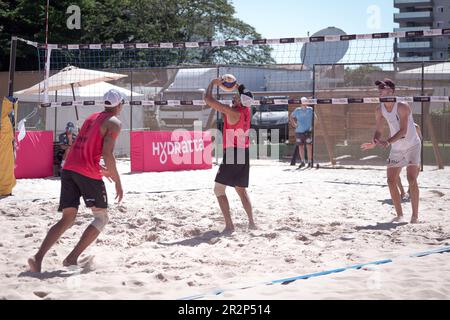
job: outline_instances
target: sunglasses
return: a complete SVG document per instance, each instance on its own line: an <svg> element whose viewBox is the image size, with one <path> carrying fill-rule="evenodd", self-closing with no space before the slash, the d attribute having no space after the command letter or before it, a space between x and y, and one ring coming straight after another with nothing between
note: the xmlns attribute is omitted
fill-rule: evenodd
<svg viewBox="0 0 450 320"><path fill-rule="evenodd" d="M385 89L390 89L394 90L395 89L389 86L384 84L380 84L379 86L378 84L378 89L382 90Z"/></svg>

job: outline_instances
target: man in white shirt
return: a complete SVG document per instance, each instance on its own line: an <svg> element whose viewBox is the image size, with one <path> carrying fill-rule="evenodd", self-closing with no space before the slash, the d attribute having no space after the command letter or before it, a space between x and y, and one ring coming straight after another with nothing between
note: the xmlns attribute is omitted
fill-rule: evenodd
<svg viewBox="0 0 450 320"><path fill-rule="evenodd" d="M386 102L377 107L376 112L376 128L372 143L368 143L361 145L362 149L366 150L371 149L378 145L387 148L391 145L391 149L387 164L387 178L392 200L396 210L397 216L394 220L396 222L403 220L403 213L401 205L401 197L397 186L402 168L407 166L407 177L409 185L412 211L411 223L418 223L419 191L417 180L420 170L421 142L416 130L412 114L412 110L408 103L398 102ZM395 90L395 83L389 79L375 82L379 90L380 97L393 97ZM381 140L382 123L384 117L389 125L390 133L390 137L386 140Z"/></svg>

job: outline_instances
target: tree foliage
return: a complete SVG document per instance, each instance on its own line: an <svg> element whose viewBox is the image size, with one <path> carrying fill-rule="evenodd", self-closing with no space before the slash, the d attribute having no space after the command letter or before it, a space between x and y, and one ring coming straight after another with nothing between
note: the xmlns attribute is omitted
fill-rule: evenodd
<svg viewBox="0 0 450 320"><path fill-rule="evenodd" d="M57 0L50 0L49 17L49 43L111 43L148 42L152 43L250 39L257 39L261 37L253 27L234 17L235 11L229 0ZM0 0L0 70L9 69L9 55L11 34L25 39L41 43L45 43L45 10L46 0L24 0L10 1ZM250 46L248 47L218 48L179 50L170 52L162 64L167 65L191 64L242 63L260 64L275 63L270 54L271 50L269 46ZM36 50L19 45L16 70L25 70L36 69L38 60ZM66 11L70 5L79 5L81 13L81 29L69 30L65 24L70 15ZM140 53L144 59L151 59L148 53Z"/></svg>

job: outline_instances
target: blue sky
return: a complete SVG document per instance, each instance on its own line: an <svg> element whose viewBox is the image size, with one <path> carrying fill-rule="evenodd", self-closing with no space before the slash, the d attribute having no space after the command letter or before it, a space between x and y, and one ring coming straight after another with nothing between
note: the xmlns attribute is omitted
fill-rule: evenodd
<svg viewBox="0 0 450 320"><path fill-rule="evenodd" d="M316 0L309 1L301 0L270 0L266 1L254 0L231 0L236 10L235 16L254 27L264 38L272 38L306 36L308 31L312 34L321 29L332 26L342 29L348 34L392 31L397 26L393 21L393 13L399 11L393 7L394 0Z"/></svg>

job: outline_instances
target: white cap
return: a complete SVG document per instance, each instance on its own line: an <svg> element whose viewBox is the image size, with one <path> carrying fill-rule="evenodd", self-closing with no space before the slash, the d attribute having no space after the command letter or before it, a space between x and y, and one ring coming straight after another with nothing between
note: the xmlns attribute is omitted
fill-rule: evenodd
<svg viewBox="0 0 450 320"><path fill-rule="evenodd" d="M301 99L301 103L304 104L306 104L308 100L306 97L302 97Z"/></svg>
<svg viewBox="0 0 450 320"><path fill-rule="evenodd" d="M251 107L254 102L253 98L245 94L241 94L240 96L241 100L241 104L246 107Z"/></svg>
<svg viewBox="0 0 450 320"><path fill-rule="evenodd" d="M104 104L106 108L113 108L117 106L121 103L125 103L125 97L122 93L117 90L113 89L110 90L104 94Z"/></svg>

